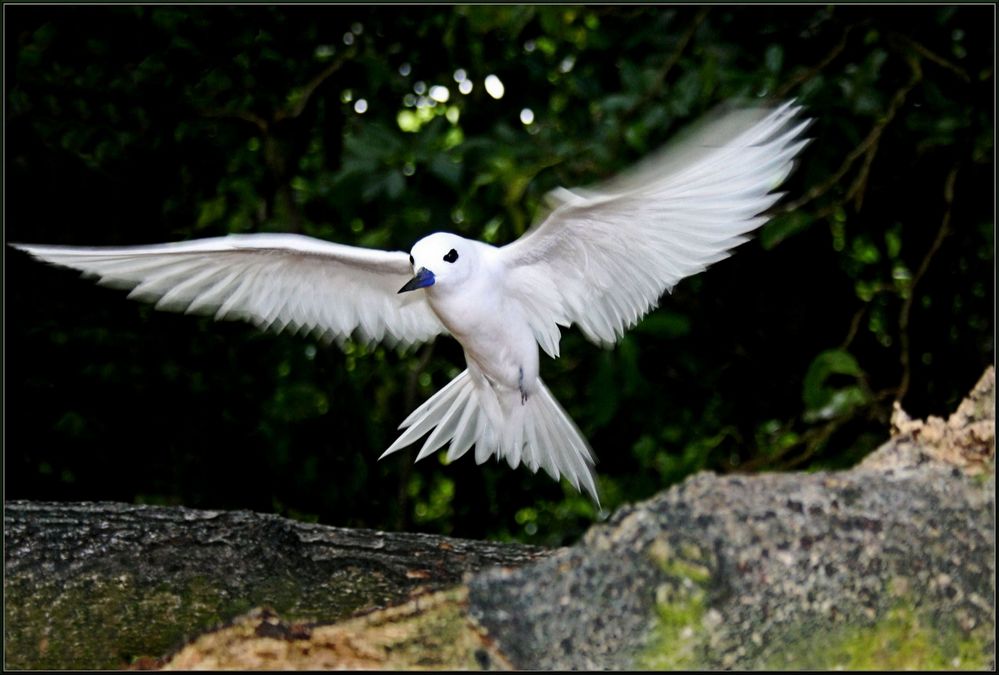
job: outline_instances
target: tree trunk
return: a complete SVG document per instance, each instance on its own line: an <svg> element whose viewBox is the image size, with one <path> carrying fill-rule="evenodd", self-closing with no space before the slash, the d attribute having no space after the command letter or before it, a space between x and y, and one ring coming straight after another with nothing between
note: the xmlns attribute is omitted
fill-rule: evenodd
<svg viewBox="0 0 999 675"><path fill-rule="evenodd" d="M427 535L338 528L297 522L272 515L109 503L74 504L7 502L4 517L5 557L5 667L10 668L119 668L141 657L159 657L210 627L262 605L284 615L329 622L407 600L409 596L459 585L465 574L493 566L522 565L548 554L538 547L472 541Z"/></svg>

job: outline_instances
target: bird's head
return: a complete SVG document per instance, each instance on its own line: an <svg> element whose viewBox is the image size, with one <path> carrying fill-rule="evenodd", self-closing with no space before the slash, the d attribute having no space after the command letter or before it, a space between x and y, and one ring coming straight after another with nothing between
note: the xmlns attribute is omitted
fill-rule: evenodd
<svg viewBox="0 0 999 675"><path fill-rule="evenodd" d="M456 287L466 280L472 270L476 252L470 241L453 234L440 232L429 235L417 242L411 250L410 259L415 276L400 289L400 293L433 286L437 288Z"/></svg>

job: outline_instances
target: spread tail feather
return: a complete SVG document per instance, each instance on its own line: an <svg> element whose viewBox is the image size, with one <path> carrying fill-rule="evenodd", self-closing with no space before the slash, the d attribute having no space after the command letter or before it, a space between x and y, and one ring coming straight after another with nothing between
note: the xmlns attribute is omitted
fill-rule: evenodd
<svg viewBox="0 0 999 675"><path fill-rule="evenodd" d="M476 462L481 464L492 455L505 459L513 469L522 463L535 473L541 467L557 482L563 475L578 490L587 492L599 506L592 451L577 427L540 380L536 391L524 401L518 390L499 391L482 378L475 378L467 369L408 416L400 426L404 431L382 455L380 459L413 443L430 431L417 457L417 461L428 456L450 442L447 455L449 460L458 459L474 445Z"/></svg>

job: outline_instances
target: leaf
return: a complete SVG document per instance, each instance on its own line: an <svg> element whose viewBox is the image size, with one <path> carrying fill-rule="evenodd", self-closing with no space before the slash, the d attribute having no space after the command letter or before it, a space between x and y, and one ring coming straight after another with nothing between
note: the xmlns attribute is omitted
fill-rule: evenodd
<svg viewBox="0 0 999 675"><path fill-rule="evenodd" d="M808 213L797 211L778 216L769 221L760 232L760 243L766 251L772 249L788 238L808 228L813 221Z"/></svg>
<svg viewBox="0 0 999 675"><path fill-rule="evenodd" d="M783 61L783 50L781 46L775 44L768 47L765 53L765 63L767 71L773 74L777 74L780 72Z"/></svg>
<svg viewBox="0 0 999 675"><path fill-rule="evenodd" d="M458 187L462 172L462 165L451 160L451 158L443 154L435 154L431 159L429 165L430 172L452 188Z"/></svg>
<svg viewBox="0 0 999 675"><path fill-rule="evenodd" d="M804 419L809 422L834 418L848 413L869 400L869 396L862 384L863 372L855 358L848 352L839 349L823 351L811 363L803 381L803 399L805 406ZM841 387L830 383L830 378L838 375L851 377L855 380Z"/></svg>
<svg viewBox="0 0 999 675"><path fill-rule="evenodd" d="M691 322L689 316L673 311L661 309L646 316L634 329L639 332L666 339L682 337L688 335L691 330Z"/></svg>
<svg viewBox="0 0 999 675"><path fill-rule="evenodd" d="M847 414L857 407L867 402L869 398L859 386L852 386L846 388L833 391L823 406L817 409L806 411L804 418L806 422L812 422L831 419Z"/></svg>
<svg viewBox="0 0 999 675"><path fill-rule="evenodd" d="M200 204L199 215L196 224L196 229L202 229L210 226L217 222L224 216L226 209L226 198L224 194L220 194L215 197Z"/></svg>
<svg viewBox="0 0 999 675"><path fill-rule="evenodd" d="M390 199L396 200L405 192L405 178L401 172L393 170L387 173L383 180L385 192Z"/></svg>
<svg viewBox="0 0 999 675"><path fill-rule="evenodd" d="M638 101L638 96L630 94L613 94L606 97L601 101L600 106L601 110L605 112L614 112L628 110L635 106Z"/></svg>

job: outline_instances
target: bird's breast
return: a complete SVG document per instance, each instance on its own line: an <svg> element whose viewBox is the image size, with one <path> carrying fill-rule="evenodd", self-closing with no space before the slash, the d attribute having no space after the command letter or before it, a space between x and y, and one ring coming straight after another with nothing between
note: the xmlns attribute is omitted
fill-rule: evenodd
<svg viewBox="0 0 999 675"><path fill-rule="evenodd" d="M528 385L532 387L538 372L538 346L526 318L517 306L506 299L484 294L476 298L438 294L429 298L431 307L448 330L463 347L467 358L471 361L493 381L513 389Z"/></svg>

